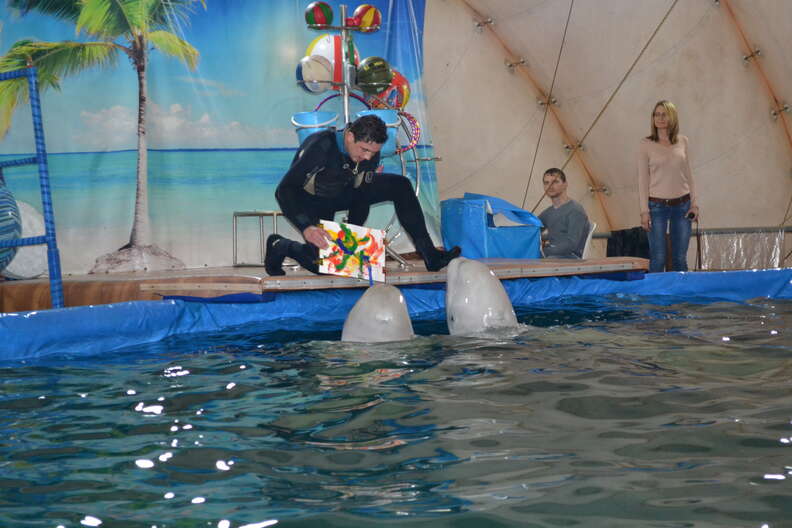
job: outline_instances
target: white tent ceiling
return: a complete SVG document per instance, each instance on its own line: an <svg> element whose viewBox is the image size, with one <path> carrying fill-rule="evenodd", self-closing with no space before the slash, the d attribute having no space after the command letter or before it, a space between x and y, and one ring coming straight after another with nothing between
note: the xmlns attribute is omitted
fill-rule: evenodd
<svg viewBox="0 0 792 528"><path fill-rule="evenodd" d="M441 199L460 196L466 191L496 195L531 210L542 196L541 177L545 169L566 164L571 196L581 202L603 231L639 225L637 186L637 151L640 138L649 134L650 114L656 101L669 98L679 109L681 134L689 136L691 164L698 189L702 228L774 226L791 223L786 217L792 193L792 141L788 135L792 114L785 112L773 119L771 89L781 104L792 100L792 2L785 0L471 0L428 0L426 10L424 78L436 154L444 160L437 165ZM556 104L548 114L537 102L551 87ZM578 143L584 136L583 150L571 156L563 145ZM760 49L759 58L743 60L749 49ZM591 185L607 188L607 192L590 192ZM550 203L544 199L536 213ZM506 63L523 62L510 68ZM493 23L476 24L491 18Z"/></svg>

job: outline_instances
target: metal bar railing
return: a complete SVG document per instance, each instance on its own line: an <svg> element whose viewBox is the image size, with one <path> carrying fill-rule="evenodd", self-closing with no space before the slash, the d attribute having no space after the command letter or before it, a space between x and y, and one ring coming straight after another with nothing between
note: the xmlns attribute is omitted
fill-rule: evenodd
<svg viewBox="0 0 792 528"><path fill-rule="evenodd" d="M37 71L35 67L0 73L0 82L27 76L36 151L35 157L16 160L5 161L0 167L15 166L29 164L38 164L39 182L45 228L45 235L5 241L0 241L0 247L13 247L17 246L47 244L47 251L51 304L53 308L63 308L64 302L59 252L57 244L54 215L52 203L48 168L37 79Z"/></svg>
<svg viewBox="0 0 792 528"><path fill-rule="evenodd" d="M13 160L0 161L0 168L10 167L14 166L18 166L34 164L38 161L36 157L32 157L30 158L25 158Z"/></svg>
<svg viewBox="0 0 792 528"><path fill-rule="evenodd" d="M693 229L690 236L694 236L698 234L733 234L756 233L769 233L781 231L786 232L792 232L792 225L788 226L749 227L708 228ZM598 239L605 239L610 238L612 233L609 231L604 231L602 232L598 232L593 235L593 238Z"/></svg>

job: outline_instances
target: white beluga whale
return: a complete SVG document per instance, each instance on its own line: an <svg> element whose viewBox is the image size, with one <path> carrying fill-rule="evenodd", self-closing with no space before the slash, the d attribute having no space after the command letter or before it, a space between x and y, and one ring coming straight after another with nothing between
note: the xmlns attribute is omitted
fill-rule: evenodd
<svg viewBox="0 0 792 528"><path fill-rule="evenodd" d="M515 328L519 326L512 304L501 282L485 264L459 256L450 262L447 268L446 307L447 324L451 335L466 336L473 336L497 329Z"/></svg>
<svg viewBox="0 0 792 528"><path fill-rule="evenodd" d="M414 332L403 295L395 286L384 284L378 284L368 288L352 308L345 321L342 332L342 341L349 342L375 343L408 340L414 338Z"/></svg>

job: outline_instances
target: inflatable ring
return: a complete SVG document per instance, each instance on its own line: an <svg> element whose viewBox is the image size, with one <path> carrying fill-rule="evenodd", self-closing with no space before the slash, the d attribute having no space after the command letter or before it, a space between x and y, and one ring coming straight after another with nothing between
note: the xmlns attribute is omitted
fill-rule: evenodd
<svg viewBox="0 0 792 528"><path fill-rule="evenodd" d="M421 127L417 120L410 114L406 112L399 112L400 116L407 121L410 129L410 140L408 144L397 148L396 150L396 154L400 154L407 151L414 149L417 145L421 135Z"/></svg>
<svg viewBox="0 0 792 528"><path fill-rule="evenodd" d="M336 97L342 96L340 93L336 93L326 97L326 98L319 102L317 106L314 109L314 111L318 111L324 103ZM362 97L354 93L350 92L348 95L356 99L365 105L367 110L372 108L367 101Z"/></svg>
<svg viewBox="0 0 792 528"><path fill-rule="evenodd" d="M407 121L410 130L409 133L410 140L406 146L396 147L395 154L401 154L415 148L420 140L421 132L421 127L417 120L410 114L406 112L400 111L398 113L400 117ZM318 103L314 110L317 111L321 108L323 104L332 99L341 96L340 92L328 96ZM366 100L366 99L354 93L350 92L348 95L356 99L366 106L367 109L371 109L371 105Z"/></svg>

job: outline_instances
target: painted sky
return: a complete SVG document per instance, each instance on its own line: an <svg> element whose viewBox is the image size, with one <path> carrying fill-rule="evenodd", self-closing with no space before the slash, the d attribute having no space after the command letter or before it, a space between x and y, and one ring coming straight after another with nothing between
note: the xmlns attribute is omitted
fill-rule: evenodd
<svg viewBox="0 0 792 528"><path fill-rule="evenodd" d="M199 6L190 15L188 24L173 29L200 51L200 61L197 69L192 71L175 59L168 58L156 51L151 52L148 80L149 98L147 125L150 148L255 148L296 147L296 137L289 119L293 113L312 109L327 95L308 95L295 83L295 68L309 43L322 33L306 28L303 13L308 0L207 0L207 10ZM50 152L76 152L133 149L136 145L137 90L135 72L123 55L114 68L92 70L62 80L62 91L49 91L42 95L47 147ZM355 41L361 57L383 56L411 82L412 94L407 111L423 115L423 100L420 85L424 0L370 0L383 14L383 29L374 33L355 33ZM76 34L72 25L32 13L20 18L3 5L0 9L0 52L5 52L17 39L28 38L49 41L87 39ZM32 152L33 147L29 108L24 105L16 115L11 132L0 143L0 153ZM341 1L328 0L338 21ZM359 3L348 3L350 14Z"/></svg>

